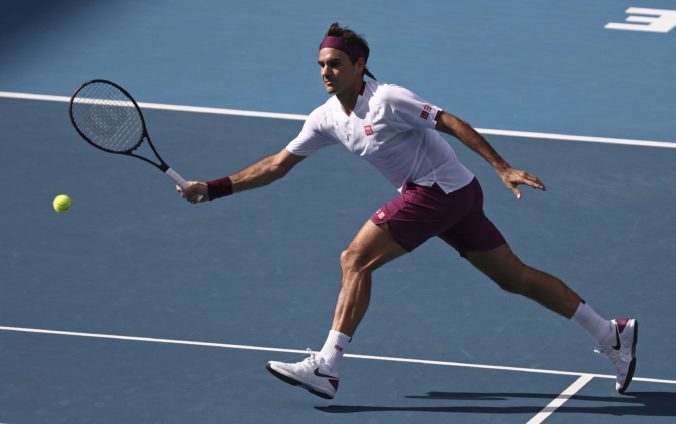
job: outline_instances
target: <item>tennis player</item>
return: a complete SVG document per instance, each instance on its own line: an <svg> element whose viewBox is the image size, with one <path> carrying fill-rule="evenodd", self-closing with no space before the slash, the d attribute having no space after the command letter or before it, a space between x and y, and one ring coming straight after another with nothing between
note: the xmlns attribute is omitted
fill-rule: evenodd
<svg viewBox="0 0 676 424"><path fill-rule="evenodd" d="M520 198L519 184L545 191L543 183L534 175L512 167L467 123L402 87L377 82L366 66L369 55L368 43L353 31L334 22L320 44L318 62L323 83L331 98L311 113L297 137L278 153L265 158L230 176L207 182L191 182L187 189L176 188L190 203L200 203L245 190L266 185L282 177L306 157L326 146L340 144L370 162L399 190L400 194L377 210L365 223L341 255L342 283L337 300L332 327L321 351L297 363L268 362L267 369L285 382L302 387L323 398L333 399L338 388L340 361L369 305L372 272L388 262L413 250L431 237L439 237L479 270L507 291L525 296L580 325L599 345L597 352L607 355L616 369L616 390L623 394L631 382L636 364L635 350L638 327L636 319L604 319L558 278L527 266L514 254L500 232L484 214L482 188L472 172L459 162L453 149L438 132L450 134L485 159L495 170L507 188ZM374 80L365 82L364 74Z"/></svg>

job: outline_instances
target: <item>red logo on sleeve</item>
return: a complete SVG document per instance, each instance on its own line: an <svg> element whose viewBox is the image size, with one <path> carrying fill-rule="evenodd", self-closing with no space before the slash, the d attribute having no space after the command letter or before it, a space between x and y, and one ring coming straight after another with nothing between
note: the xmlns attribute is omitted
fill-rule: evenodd
<svg viewBox="0 0 676 424"><path fill-rule="evenodd" d="M423 111L421 112L420 117L425 120L427 120L430 115L431 110L432 112L432 107L429 105L424 105L423 107Z"/></svg>
<svg viewBox="0 0 676 424"><path fill-rule="evenodd" d="M368 136L370 136L374 134L374 131L371 125L366 125L364 126L365 134Z"/></svg>

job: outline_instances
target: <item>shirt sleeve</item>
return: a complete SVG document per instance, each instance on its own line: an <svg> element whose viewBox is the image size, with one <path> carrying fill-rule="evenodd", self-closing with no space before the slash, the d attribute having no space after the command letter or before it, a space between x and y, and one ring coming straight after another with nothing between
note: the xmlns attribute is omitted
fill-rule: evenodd
<svg viewBox="0 0 676 424"><path fill-rule="evenodd" d="M392 125L401 130L422 128L421 129L435 128L437 120L442 110L442 109L433 104L428 102L409 90L395 85L390 85L384 92L384 99L393 119Z"/></svg>
<svg viewBox="0 0 676 424"><path fill-rule="evenodd" d="M312 112L305 122L301 131L286 147L289 152L295 155L302 156L308 156L322 148L336 143L336 140L326 134L322 129L323 120L324 120L321 107Z"/></svg>

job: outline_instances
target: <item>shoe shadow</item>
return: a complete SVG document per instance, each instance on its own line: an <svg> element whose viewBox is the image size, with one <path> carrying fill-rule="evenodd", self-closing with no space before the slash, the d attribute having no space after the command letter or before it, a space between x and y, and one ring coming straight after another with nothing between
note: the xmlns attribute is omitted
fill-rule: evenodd
<svg viewBox="0 0 676 424"><path fill-rule="evenodd" d="M316 410L329 413L389 412L394 411L417 412L513 414L539 413L545 405L560 394L508 393L498 393L430 392L423 396L405 396L409 399L480 401L512 401L516 399L543 399L543 406L442 406L382 406L338 405L315 407ZM611 403L611 405L593 406L586 406L580 405L570 406L568 403L557 409L555 413L596 414L626 416L676 417L676 392L634 392L623 396L610 397L594 396L573 396L567 401L600 402Z"/></svg>

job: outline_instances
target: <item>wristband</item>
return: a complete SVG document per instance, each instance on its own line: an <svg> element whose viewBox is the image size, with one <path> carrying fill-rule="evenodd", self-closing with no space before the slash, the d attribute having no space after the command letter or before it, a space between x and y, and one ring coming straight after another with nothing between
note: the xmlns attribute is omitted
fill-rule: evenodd
<svg viewBox="0 0 676 424"><path fill-rule="evenodd" d="M230 177L226 177L218 179L209 181L208 180L207 184L209 200L214 200L214 199L226 196L233 194L232 183Z"/></svg>

